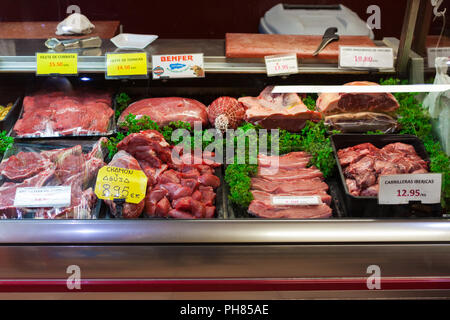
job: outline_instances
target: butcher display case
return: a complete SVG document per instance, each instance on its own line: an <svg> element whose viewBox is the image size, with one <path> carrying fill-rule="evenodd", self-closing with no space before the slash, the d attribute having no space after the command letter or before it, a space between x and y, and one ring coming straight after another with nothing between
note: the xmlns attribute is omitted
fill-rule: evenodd
<svg viewBox="0 0 450 320"><path fill-rule="evenodd" d="M108 213L111 207L102 201L100 212L91 219L42 219L32 218L0 219L0 298L87 299L91 298L216 299L287 299L336 298L340 299L409 298L450 298L450 221L445 196L440 204L419 209L420 204L414 203L402 207L399 214L384 214L374 197L364 198L349 210L349 203L354 205L338 155L339 150L356 145L347 138L329 132L337 165L325 180L330 189L332 215L324 219L263 219L250 214L230 201L230 184L225 181L226 166L216 169L215 173L221 180L221 187L216 190L217 218L188 220L148 218L130 219L115 218ZM78 52L78 74L70 77L36 76L36 52L49 52L42 39L0 39L0 98L22 105L24 98L49 85L89 87L128 94L133 101L150 97L182 97L199 100L207 105L220 96L240 97L245 96L257 97L267 86L336 86L355 81L379 82L391 78L407 79L411 85L424 82L423 58L409 49L411 39L404 31L401 39L389 38L374 42L375 47L392 48L394 53L394 68L375 70L338 68L337 63L308 62L300 64L296 74L268 77L264 58L231 58L226 56L226 41L222 39L158 39L140 52L147 52L149 79L107 79L106 53L122 52L106 38L96 52ZM203 53L205 78L151 80L152 69L151 55ZM426 152L422 154L423 143L412 135L389 140L386 135L370 135L362 143L370 142L380 149L391 143L400 141L414 145L419 156L426 161ZM416 1L408 1L407 21L417 17ZM71 137L73 144L97 141L100 137ZM19 116L18 112L7 128L12 129ZM16 143L37 143L18 139Z"/></svg>

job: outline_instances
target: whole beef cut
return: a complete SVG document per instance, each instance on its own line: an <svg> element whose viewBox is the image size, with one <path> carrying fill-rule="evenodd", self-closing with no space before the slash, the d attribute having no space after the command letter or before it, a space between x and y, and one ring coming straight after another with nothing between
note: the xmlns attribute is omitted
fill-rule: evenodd
<svg viewBox="0 0 450 320"><path fill-rule="evenodd" d="M111 107L111 96L107 93L94 93L78 91L68 93L61 92L45 93L41 93L31 96L25 96L23 104L23 113L21 118L16 123L13 130L18 137L27 136L47 137L65 135L81 135L106 133L109 129L110 122L114 113Z"/></svg>
<svg viewBox="0 0 450 320"><path fill-rule="evenodd" d="M273 87L269 86L262 91L258 97L244 97L237 99L246 107L245 120L254 124L258 124L267 129L284 129L293 132L299 132L305 125L307 120L317 121L321 119L321 114L317 112L309 110L303 103L300 97L296 93L272 94Z"/></svg>
<svg viewBox="0 0 450 320"><path fill-rule="evenodd" d="M428 172L428 163L418 156L413 146L398 142L387 145L380 149L369 143L365 143L350 147L338 150L337 154L345 177L345 182L349 193L354 196L361 196L376 197L378 194L380 176L385 175L407 174L408 173L415 174Z"/></svg>
<svg viewBox="0 0 450 320"><path fill-rule="evenodd" d="M170 122L183 121L189 123L193 128L195 122L200 122L202 126L206 126L208 122L208 116L206 106L196 100L177 97L167 97L165 98L151 98L140 100L131 104L123 111L118 120L119 124L124 121L127 115L132 114L138 119L145 115L148 116L160 126L164 126L169 125Z"/></svg>
<svg viewBox="0 0 450 320"><path fill-rule="evenodd" d="M121 168L137 170L142 170L137 160L125 151L121 150L116 153L111 161L108 165L109 166ZM122 217L127 218L138 218L141 214L144 208L144 200L143 200L137 204L129 203L126 202L122 204ZM117 204L113 201L109 200L105 200L105 202L109 207L111 212L114 216L118 216Z"/></svg>
<svg viewBox="0 0 450 320"><path fill-rule="evenodd" d="M214 202L216 195L214 190L220 186L220 179L214 174L214 170L219 164L194 157L190 154L183 154L183 149L172 148L158 131L152 130L147 130L138 133L134 133L128 136L117 145L118 149L126 152L135 158L148 178L147 190L143 213L149 217L169 217L179 219L213 218L215 212ZM182 153L181 157L175 158L175 154Z"/></svg>
<svg viewBox="0 0 450 320"><path fill-rule="evenodd" d="M325 116L342 113L353 113L367 111L367 112L388 113L395 111L399 106L398 102L392 94L388 93L364 93L357 92L353 93L321 93L316 102L316 109ZM344 84L346 86L378 86L379 84L373 82L363 81L357 81Z"/></svg>
<svg viewBox="0 0 450 320"><path fill-rule="evenodd" d="M264 218L296 218L300 219L309 218L326 218L331 216L332 211L329 206L331 202L331 196L327 194L328 186L323 180L323 174L317 169L313 167L307 167L311 157L307 152L292 152L281 156L270 156L262 154L258 154L258 172L256 176L251 178L251 192L254 198L250 204L248 212L253 215ZM283 197L293 197L316 196L320 197L322 203L318 205L308 205L304 206L290 205L274 205L272 201L272 196Z"/></svg>
<svg viewBox="0 0 450 320"><path fill-rule="evenodd" d="M61 218L88 219L92 217L92 210L98 200L92 188L98 170L105 165L103 159L106 151L105 146L106 138L101 138L93 147L90 153L83 153L81 145L65 148L39 151L39 144L34 147L17 145L16 147L24 150L7 158L0 163L0 169L1 177L4 182L0 187L0 217L5 218L20 218L29 213L34 214L34 218L42 218L46 219ZM16 189L24 187L44 187L47 186L71 186L71 204L67 207L59 208L15 208L14 203Z"/></svg>

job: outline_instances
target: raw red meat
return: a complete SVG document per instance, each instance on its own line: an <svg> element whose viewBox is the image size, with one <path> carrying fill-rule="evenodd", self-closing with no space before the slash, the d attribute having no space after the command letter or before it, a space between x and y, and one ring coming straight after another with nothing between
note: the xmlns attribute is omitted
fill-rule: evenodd
<svg viewBox="0 0 450 320"><path fill-rule="evenodd" d="M243 120L245 115L245 109L243 105L234 98L230 97L220 97L212 102L208 107L207 111L210 124L219 130L224 131L229 128L236 129Z"/></svg>
<svg viewBox="0 0 450 320"><path fill-rule="evenodd" d="M290 170L288 169L280 169L268 170L268 168L258 168L258 176L266 179L272 181L284 181L304 179L323 178L323 175L321 171L314 167L304 168Z"/></svg>
<svg viewBox="0 0 450 320"><path fill-rule="evenodd" d="M258 155L258 173L256 177L251 178L251 192L254 198L250 204L248 212L259 217L270 218L322 218L331 216L331 208L328 206L331 202L331 196L327 195L328 186L323 180L323 175L319 170L314 167L306 167L310 159L310 155L304 152L291 152L276 159L276 156ZM272 197L275 195L281 197L292 197L319 196L324 204L318 205L301 206L291 205L272 205Z"/></svg>
<svg viewBox="0 0 450 320"><path fill-rule="evenodd" d="M108 165L109 166L137 170L142 170L138 162L135 158L125 151L121 150L122 151L117 152L111 161ZM126 202L122 204L122 216L125 218L138 218L141 214L144 208L145 203L143 199L142 201L137 204L130 203ZM110 200L105 200L106 204L110 207L110 211L115 217L117 214L117 204Z"/></svg>
<svg viewBox="0 0 450 320"><path fill-rule="evenodd" d="M208 117L205 105L196 100L177 97L169 97L165 98L150 98L141 100L134 103L124 110L118 120L119 124L124 121L126 116L130 113L137 116L138 119L145 115L148 116L160 126L165 126L174 121L183 121L191 124L192 128L194 128L194 123L199 122L202 126L206 126L208 122Z"/></svg>
<svg viewBox="0 0 450 320"><path fill-rule="evenodd" d="M296 191L317 191L328 190L328 185L320 178L292 180L284 181L286 180L272 181L264 178L256 177L251 179L252 189L259 190L274 194L281 193L290 193Z"/></svg>
<svg viewBox="0 0 450 320"><path fill-rule="evenodd" d="M317 121L321 119L321 114L317 112L309 110L303 103L299 96L295 93L283 94L271 94L273 87L268 86L262 91L258 97L247 97L239 98L238 101L242 103L246 107L245 120L254 124L258 124L267 129L284 129L293 132L299 132L305 125L307 120Z"/></svg>
<svg viewBox="0 0 450 320"><path fill-rule="evenodd" d="M167 143L159 132L152 130L148 130L139 133L131 134L118 144L118 149L129 152L138 159L139 163L149 179L144 212L148 216L152 216L179 218L199 218L212 217L214 213L215 188L220 185L220 179L213 174L213 168L219 166L220 164L195 158L197 161L186 163L182 161L174 161L172 154L172 149ZM187 158L185 154L181 154L181 159ZM214 156L210 153L204 153L209 156ZM175 149L179 154L182 150Z"/></svg>
<svg viewBox="0 0 450 320"><path fill-rule="evenodd" d="M42 171L55 166L50 160L38 153L32 152L20 152L16 155L11 155L8 159L4 160L0 163L0 174L6 178L6 179L18 182L35 175Z"/></svg>
<svg viewBox="0 0 450 320"><path fill-rule="evenodd" d="M116 147L120 150L124 150L131 154L139 161L144 160L151 166L159 169L163 163L171 163L172 158L170 145L167 143L162 134L155 130L147 130L138 133L134 133L124 138Z"/></svg>
<svg viewBox="0 0 450 320"><path fill-rule="evenodd" d="M21 179L26 178L21 182L17 183L9 182L3 183L0 188L0 213L3 217L16 218L26 213L34 213L35 218L49 218L53 219L60 218L73 218L78 219L91 218L91 212L96 203L97 199L93 191L90 187L100 167L106 164L101 160L104 156L105 148L103 145L105 138L101 138L94 146L89 154L83 154L81 144L71 148L29 152L19 152L16 156L12 156L3 162L1 166L7 168L1 172L4 179L14 173L18 179L17 173L21 172ZM68 207L60 208L13 208L16 189L19 187L42 187L45 186L71 186L71 203ZM12 157L19 158L22 162L12 171L4 164L11 159L16 159ZM26 149L33 149L31 146Z"/></svg>
<svg viewBox="0 0 450 320"><path fill-rule="evenodd" d="M380 149L369 143L365 143L354 146L338 150L337 154L346 179L346 183L349 193L355 196L362 196L377 197L379 186L379 177L383 175L391 175L411 173L424 173L428 172L428 163L418 156L413 146L402 143L395 143L389 144Z"/></svg>
<svg viewBox="0 0 450 320"><path fill-rule="evenodd" d="M398 102L392 94L388 93L321 93L316 102L316 109L324 115L329 115L341 113L353 113L365 111L387 113L395 111L399 106ZM348 86L355 86L378 85L377 83L365 81L358 81L344 84Z"/></svg>
<svg viewBox="0 0 450 320"><path fill-rule="evenodd" d="M365 36L340 36L340 40L329 43L317 56L311 56L320 44L322 40L322 36L306 35L294 35L262 34L232 33L226 33L226 56L229 58L263 58L270 55L289 54L296 53L299 59L315 59L337 61L339 54L339 46L366 46L374 47L375 45L369 37Z"/></svg>
<svg viewBox="0 0 450 320"><path fill-rule="evenodd" d="M330 217L332 212L331 208L327 205L323 204L311 206L277 206L269 205L262 201L257 200L253 200L248 208L248 212L263 218L276 219L286 218L295 219L325 218Z"/></svg>
<svg viewBox="0 0 450 320"><path fill-rule="evenodd" d="M21 119L17 120L14 130L17 136L47 136L70 135L80 135L106 133L114 112L111 106L111 96L106 93L97 94L78 91L70 93L57 92L49 93L40 93L33 96L25 96L23 105L24 111Z"/></svg>
<svg viewBox="0 0 450 320"><path fill-rule="evenodd" d="M262 154L258 154L258 165L261 169L261 167L267 167L276 166L281 169L291 170L293 169L306 168L307 165L311 158L309 154L305 152L291 152L287 154L279 156L269 156Z"/></svg>

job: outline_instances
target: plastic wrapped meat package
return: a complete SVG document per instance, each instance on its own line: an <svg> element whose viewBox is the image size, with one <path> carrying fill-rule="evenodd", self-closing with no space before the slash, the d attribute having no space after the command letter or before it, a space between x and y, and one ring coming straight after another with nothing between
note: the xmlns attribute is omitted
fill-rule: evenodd
<svg viewBox="0 0 450 320"><path fill-rule="evenodd" d="M83 91L79 90L70 92L57 91L51 92L41 92L24 98L22 114L14 126L12 135L18 137L24 138L33 137L42 137L107 135L113 133L114 127L114 111L112 107L112 97L110 93L104 92Z"/></svg>
<svg viewBox="0 0 450 320"><path fill-rule="evenodd" d="M355 92L353 93L324 93L320 94L316 102L316 109L323 115L325 123L330 130L338 130L344 133L364 133L368 131L380 131L384 133L392 133L396 131L397 127L397 123L395 113L399 105L394 96L389 93L373 93ZM346 86L360 86L379 85L376 83L365 81L357 81L344 84Z"/></svg>
<svg viewBox="0 0 450 320"><path fill-rule="evenodd" d="M6 152L3 160L0 164L0 218L74 219L87 219L96 218L97 198L94 192L94 185L98 170L105 165L104 160L106 153L104 146L107 139L103 137L96 142L80 142L72 141L65 144L16 144Z"/></svg>
<svg viewBox="0 0 450 320"><path fill-rule="evenodd" d="M397 127L397 121L391 116L386 114L369 112L360 112L358 113L345 113L328 116L324 119L325 125L334 130L338 130L345 133L358 133L370 131L381 131L384 133L392 133L396 131Z"/></svg>

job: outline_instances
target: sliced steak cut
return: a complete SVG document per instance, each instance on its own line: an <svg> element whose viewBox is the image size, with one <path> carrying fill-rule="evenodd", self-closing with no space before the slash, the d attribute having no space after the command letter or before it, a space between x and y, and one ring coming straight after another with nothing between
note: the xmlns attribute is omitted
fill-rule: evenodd
<svg viewBox="0 0 450 320"><path fill-rule="evenodd" d="M285 193L289 193L299 191L315 191L319 192L328 190L328 185L319 178L294 180L290 181L286 181L282 180L278 181L271 181L267 179L255 177L256 178L251 178L252 189L264 191L273 194Z"/></svg>
<svg viewBox="0 0 450 320"><path fill-rule="evenodd" d="M291 152L284 155L279 156L273 155L275 156L270 156L262 154L258 154L258 167L269 167L277 165L279 169L284 169L288 170L293 169L305 168L309 162L312 157L305 152Z"/></svg>
<svg viewBox="0 0 450 320"><path fill-rule="evenodd" d="M248 212L259 217L267 218L272 219L280 219L284 218L297 219L325 218L330 217L332 212L331 208L325 204L310 206L275 206L269 205L262 201L257 200L253 200L248 208Z"/></svg>
<svg viewBox="0 0 450 320"><path fill-rule="evenodd" d="M330 205L331 201L331 196L329 195L324 191L295 191L288 193L283 193L273 194L258 190L251 190L251 192L255 200L263 201L265 203L269 205L273 205L272 204L271 200L273 196L288 197L299 196L320 196L323 203Z"/></svg>
<svg viewBox="0 0 450 320"><path fill-rule="evenodd" d="M314 167L304 168L292 170L280 169L271 171L266 168L258 168L258 172L257 176L262 177L268 180L272 181L276 181L280 180L284 181L293 180L297 180L312 179L317 177L319 178L323 178L323 175L321 171Z"/></svg>
<svg viewBox="0 0 450 320"><path fill-rule="evenodd" d="M39 173L40 172L50 168L54 168L55 166L52 162L38 153L34 152L20 152L16 155L13 155L8 158L0 163L0 174L9 180L19 182L31 177Z"/></svg>

